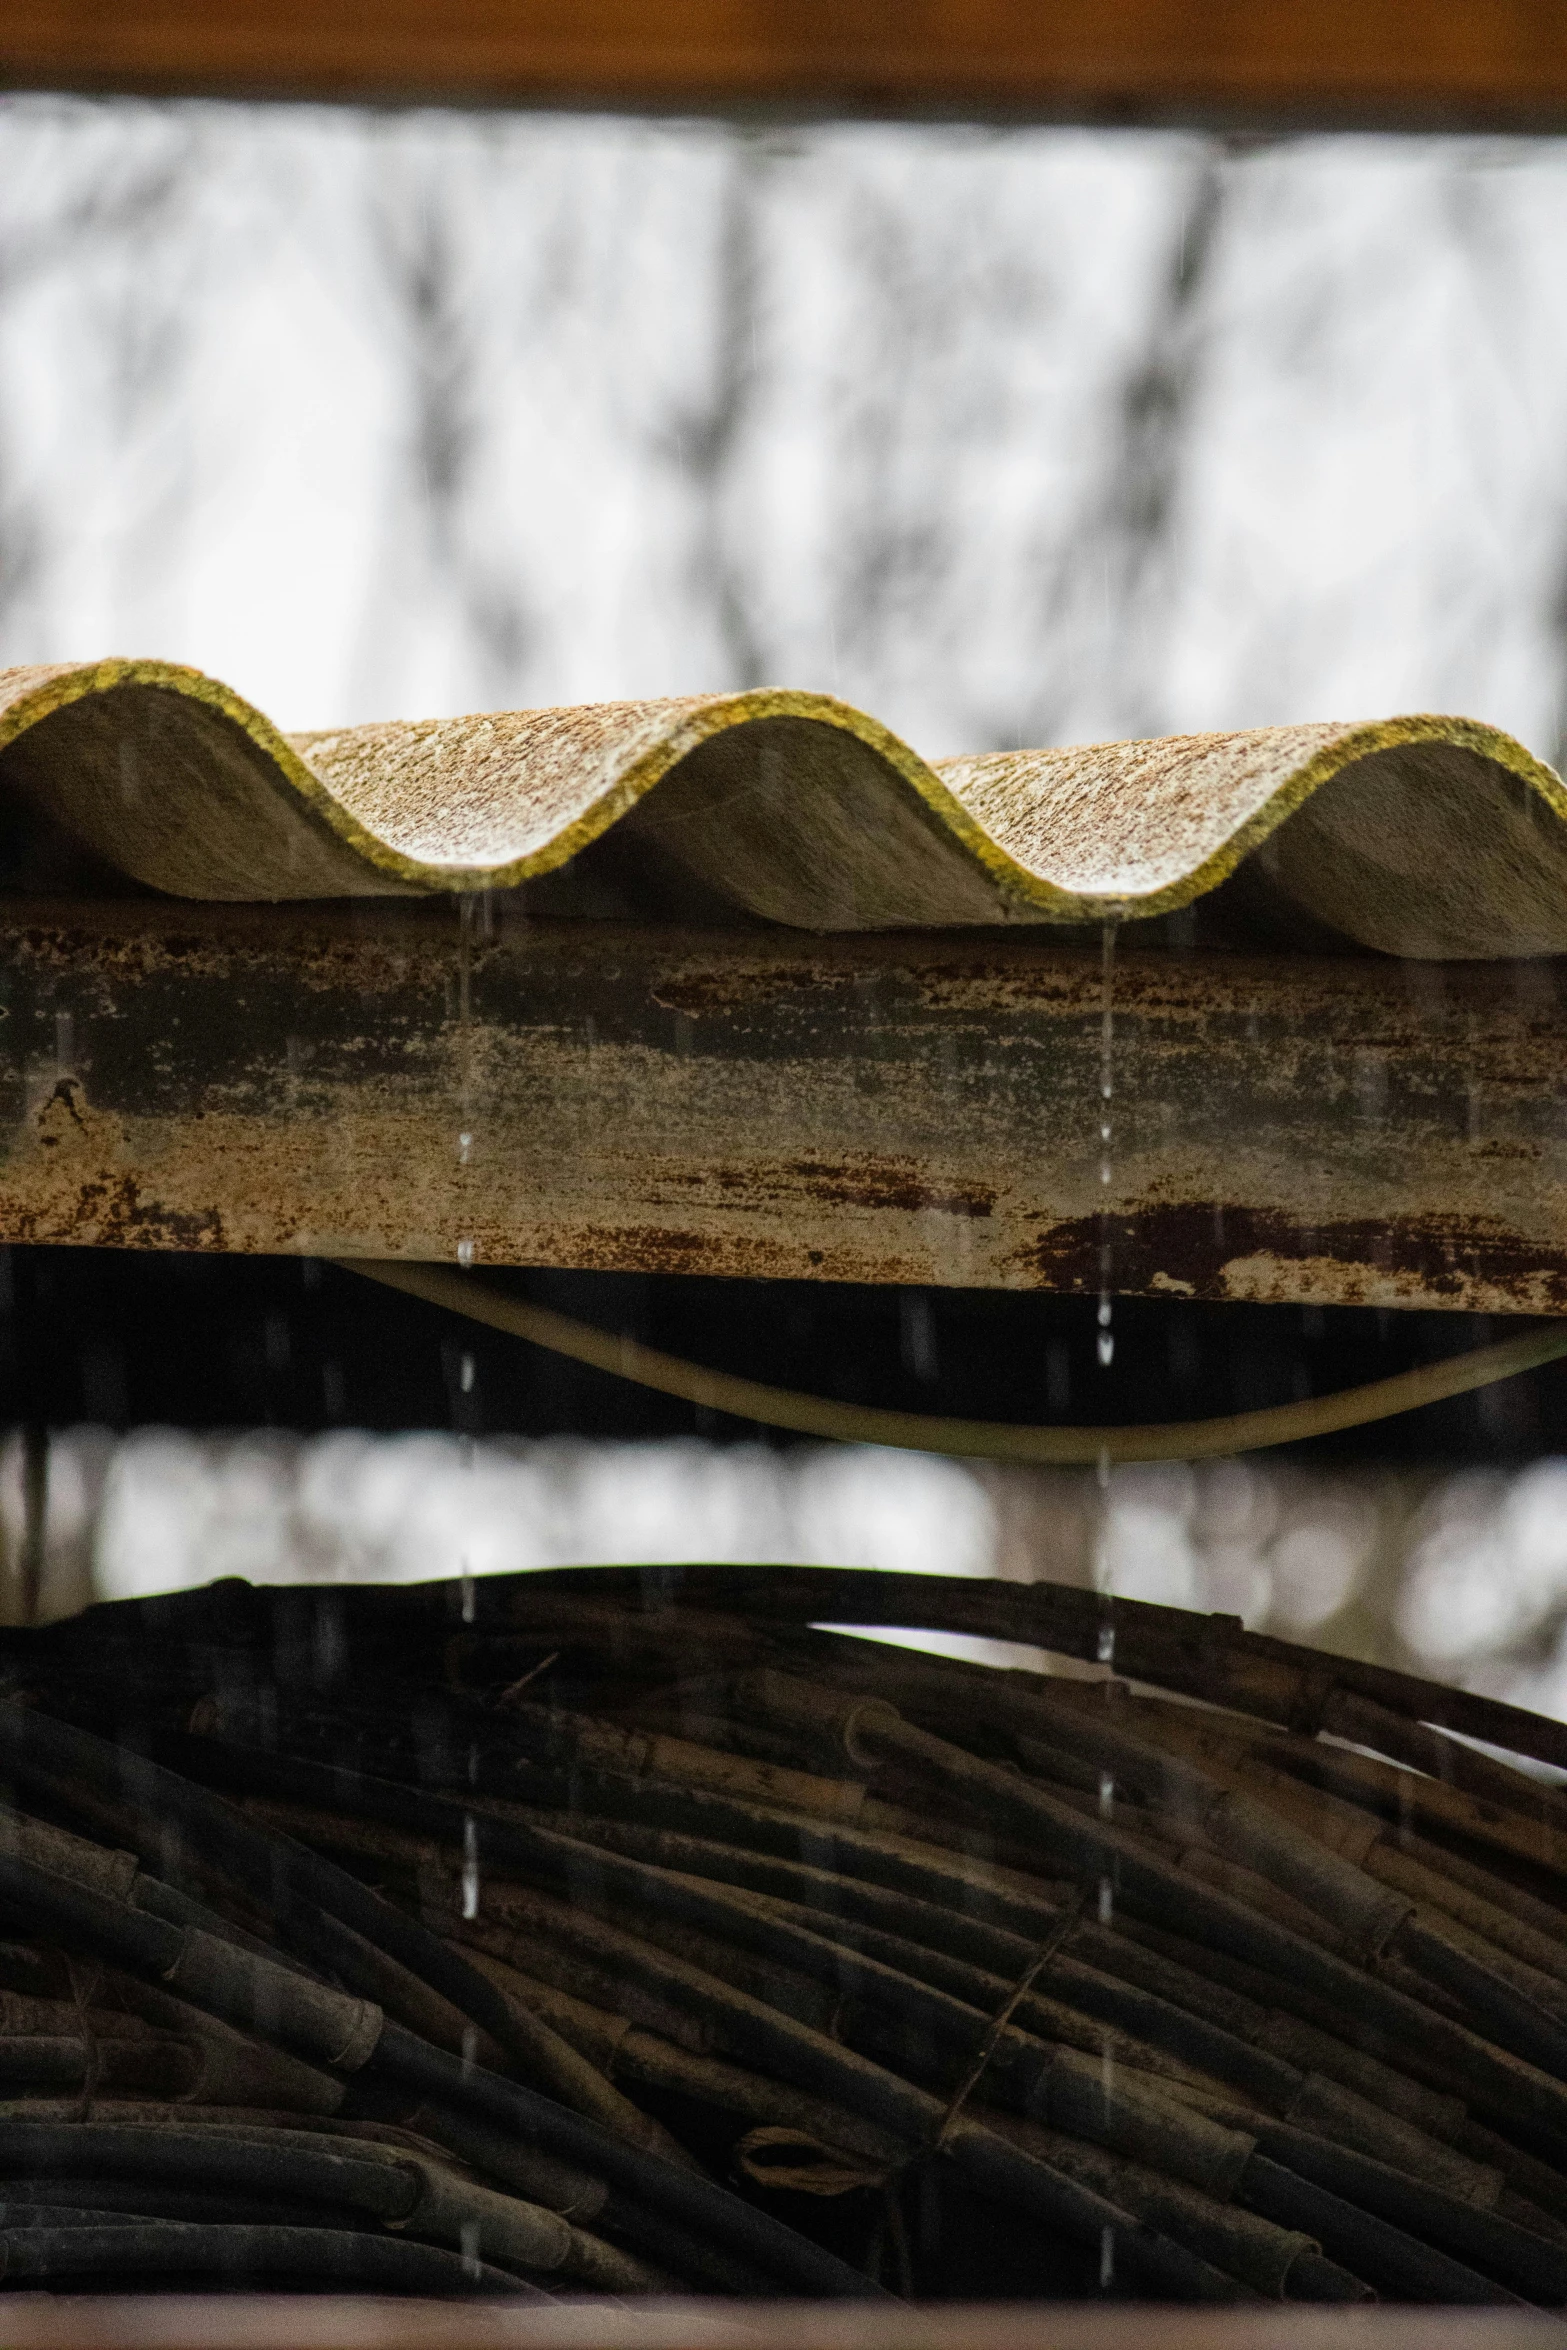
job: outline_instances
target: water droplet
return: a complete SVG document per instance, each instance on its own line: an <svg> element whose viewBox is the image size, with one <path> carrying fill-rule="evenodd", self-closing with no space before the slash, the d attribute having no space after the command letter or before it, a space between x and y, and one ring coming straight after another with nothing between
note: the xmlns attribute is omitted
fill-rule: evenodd
<svg viewBox="0 0 1567 2350"><path fill-rule="evenodd" d="M1101 1772L1099 1784L1099 1809L1102 1817L1109 1818L1113 1811L1115 1792L1115 1782L1112 1775Z"/></svg>
<svg viewBox="0 0 1567 2350"><path fill-rule="evenodd" d="M463 893L458 900L457 993L457 1031L455 1041L457 1112L457 1161L460 1171L469 1169L475 1141L474 1096L474 1030L472 1012L473 936L482 901L472 893ZM471 1237L458 1240L456 1253L459 1266L467 1271L475 1260L475 1248ZM457 1201L467 1202L472 1186L461 1183ZM458 1213L468 1211L459 1203Z"/></svg>
<svg viewBox="0 0 1567 2350"><path fill-rule="evenodd" d="M465 1395L472 1392L475 1376L475 1367L473 1355L465 1352L461 1357L459 1378L460 1390Z"/></svg>
<svg viewBox="0 0 1567 2350"><path fill-rule="evenodd" d="M460 1578L461 1612L462 1621L466 1624L471 1624L475 1617L475 1596L473 1578L467 1567L465 1561Z"/></svg>
<svg viewBox="0 0 1567 2350"><path fill-rule="evenodd" d="M460 2225L460 2240L462 2264L465 2275L476 2279L482 2273L479 2256L480 2238L480 2224L476 2221L463 2221Z"/></svg>
<svg viewBox="0 0 1567 2350"><path fill-rule="evenodd" d="M464 1920L471 1921L477 1917L479 1906L480 1879L475 1821L471 1815L465 1815L463 1833L463 1858L461 1876L461 1913Z"/></svg>
<svg viewBox="0 0 1567 2350"><path fill-rule="evenodd" d="M1099 1924L1108 1927L1113 1923L1114 1900L1112 1884L1108 1874L1099 1879L1097 1912ZM1103 2060L1105 2074L1106 2090L1108 2095L1111 2059L1107 2051Z"/></svg>
<svg viewBox="0 0 1567 2350"><path fill-rule="evenodd" d="M1107 2290L1113 2281L1114 2273L1114 2228L1106 2224L1101 2231L1100 2258L1100 2290Z"/></svg>
<svg viewBox="0 0 1567 2350"><path fill-rule="evenodd" d="M1102 1147L1098 1178L1102 1192L1108 1192L1112 1175L1113 1120L1109 1106L1113 1098L1114 993L1115 923L1107 920L1101 931L1100 1049L1099 1094L1104 1107L1098 1128ZM1100 1210L1100 1281L1097 1356L1101 1369L1109 1369L1114 1357L1114 1342L1108 1331L1111 1319L1112 1246L1108 1200Z"/></svg>
<svg viewBox="0 0 1567 2350"><path fill-rule="evenodd" d="M1106 1622L1100 1626L1097 1644L1097 1655L1100 1662L1108 1664L1113 1662L1115 1643L1115 1631L1113 1622Z"/></svg>

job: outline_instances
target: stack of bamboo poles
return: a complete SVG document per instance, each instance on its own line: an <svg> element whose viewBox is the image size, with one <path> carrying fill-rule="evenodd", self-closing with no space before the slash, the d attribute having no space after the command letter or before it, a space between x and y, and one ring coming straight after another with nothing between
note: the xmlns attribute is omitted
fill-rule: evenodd
<svg viewBox="0 0 1567 2350"><path fill-rule="evenodd" d="M1452 1732L1552 1760L1560 1726L1192 1618L1041 1588L777 1570L583 1571L407 1590L259 1593L240 1586L109 1610L5 1642L0 1765L11 1789L0 1888L0 2240L7 2278L343 2283L356 2289L780 2294L1112 2291L1153 2300L1567 2304L1567 1794ZM1090 1665L1006 1672L822 1627L875 1622L1022 1637Z"/></svg>

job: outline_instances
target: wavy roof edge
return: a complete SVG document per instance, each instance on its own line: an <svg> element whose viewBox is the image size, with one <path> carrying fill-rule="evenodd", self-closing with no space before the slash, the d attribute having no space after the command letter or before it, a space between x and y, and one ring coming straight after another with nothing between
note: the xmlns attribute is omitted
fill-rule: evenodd
<svg viewBox="0 0 1567 2350"><path fill-rule="evenodd" d="M260 902L508 888L614 857L758 919L818 931L1094 924L1164 915L1195 902L1249 862L1272 896L1363 947L1420 958L1478 959L1567 953L1567 792L1558 776L1506 733L1464 717L1412 715L1352 724L1319 723L925 761L873 718L827 695L773 690L392 722L287 737L232 690L192 668L154 661L114 660L0 670L0 788L135 883L181 898Z"/></svg>

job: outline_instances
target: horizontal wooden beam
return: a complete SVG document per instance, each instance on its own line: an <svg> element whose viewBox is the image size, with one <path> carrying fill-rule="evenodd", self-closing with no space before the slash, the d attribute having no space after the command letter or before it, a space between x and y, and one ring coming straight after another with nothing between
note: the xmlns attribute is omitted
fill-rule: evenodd
<svg viewBox="0 0 1567 2350"><path fill-rule="evenodd" d="M378 0L252 0L245 7L185 0L10 0L0 10L0 77L8 86L391 102L995 116L1098 121L1202 121L1271 127L1377 124L1415 128L1542 129L1567 122L1567 16L1555 0L1204 0L1080 0L1069 8L1025 0L679 0Z"/></svg>
<svg viewBox="0 0 1567 2350"><path fill-rule="evenodd" d="M1347 2326L1281 2327L1276 2314L1228 2310L1221 2326L1181 2308L1119 2304L1109 2313L1092 2303L910 2305L887 2296L884 2302L854 2302L823 2316L820 2304L713 2298L700 2312L701 2341L711 2350L860 2350L1192 2350L1194 2345L1221 2339L1226 2350L1275 2350L1281 2336L1319 2345L1351 2332ZM128 2295L57 2304L51 2295L29 2293L7 2309L6 2337L13 2350L187 2350L221 2330L225 2350L364 2350L491 2350L500 2331L494 2311L479 2302L394 2301L341 2294L304 2301L287 2295L225 2295L219 2320L211 2302ZM1511 2322L1486 2309L1431 2309L1417 2322L1408 2308L1368 2308L1352 2327L1357 2350L1527 2350L1547 2338L1531 2312ZM593 2311L592 2338L606 2350L686 2350L696 2331L688 2308L675 2300L606 2298ZM505 2339L519 2350L578 2350L587 2331L580 2307L561 2301L506 2313Z"/></svg>
<svg viewBox="0 0 1567 2350"><path fill-rule="evenodd" d="M462 951L449 906L215 908L124 902L96 907L4 907L0 925L0 1239L134 1248L418 1257L589 1268L1095 1291L1108 1245L1110 1286L1128 1294L1556 1313L1567 1307L1567 1020L1552 966L1404 965L1387 960L1123 951L1115 974L1108 1183L1101 1182L1101 982L1097 955L1021 933L820 939L791 933L718 934L535 921Z"/></svg>

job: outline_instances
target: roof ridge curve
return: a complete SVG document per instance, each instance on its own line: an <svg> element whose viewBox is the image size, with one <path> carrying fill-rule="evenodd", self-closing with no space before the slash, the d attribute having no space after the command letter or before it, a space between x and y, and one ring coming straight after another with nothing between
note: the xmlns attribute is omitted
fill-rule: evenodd
<svg viewBox="0 0 1567 2350"><path fill-rule="evenodd" d="M166 895L247 902L508 889L615 857L691 883L749 918L824 931L1120 922L1170 913L1195 902L1249 864L1267 892L1349 942L1389 953L1455 959L1567 953L1567 788L1515 738L1471 718L1421 714L925 760L875 718L828 694L769 689L390 722L288 735L223 683L183 664L117 659L0 670L0 783L118 872Z"/></svg>

